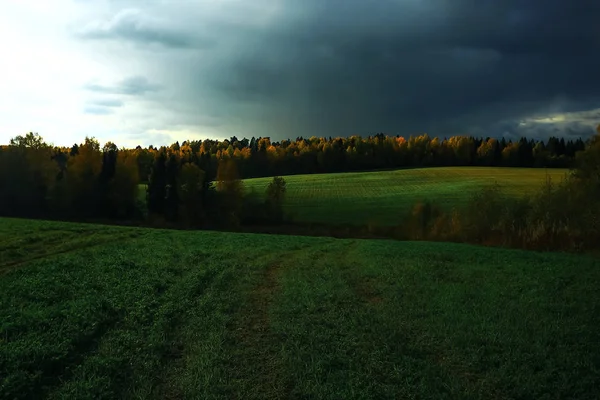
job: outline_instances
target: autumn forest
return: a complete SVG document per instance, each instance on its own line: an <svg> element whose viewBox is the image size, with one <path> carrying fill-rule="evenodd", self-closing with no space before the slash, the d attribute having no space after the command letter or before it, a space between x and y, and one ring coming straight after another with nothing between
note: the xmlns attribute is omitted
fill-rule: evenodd
<svg viewBox="0 0 600 400"><path fill-rule="evenodd" d="M363 138L356 136L345 138L299 138L274 142L267 138L192 141L157 147L126 149L109 142L103 146L92 137L70 148L48 145L39 134L29 133L13 138L10 145L0 148L0 212L6 216L92 221L136 221L136 223L183 228L220 228L235 229L245 225L268 224L272 226L287 222L282 206L286 190L285 175L422 167L467 166L550 168L576 168L580 174L559 186L550 182L544 200L554 208L552 221L539 220L546 210L538 210L535 218L530 210L539 209L541 202L530 199L529 208L518 205L508 211L510 222L490 222L488 230L502 225L503 245L508 237L519 236L518 242L531 233L528 229L552 231L552 244L565 236L573 235L573 218L561 219L558 208L581 210L572 193L578 193L577 201L592 202L592 194L582 180L597 179L589 155L598 151L598 137L587 142L553 137L544 142L522 138L516 141L457 136L442 140L424 135L405 138L380 134ZM461 229L456 228L456 215L441 212L436 204L417 204L407 220L420 220L418 230L407 221L402 234L374 226L364 228L383 236L473 241L484 233L466 227L470 218L465 211ZM244 192L242 179L274 176L264 197L251 196ZM482 207L500 200L501 194L488 189L472 199L481 202L481 196L490 198ZM501 209L487 210L500 219ZM580 231L579 226L577 236L594 237ZM489 231L490 240L501 233ZM503 202L497 206L507 207L507 202ZM597 208L591 211L597 219Z"/></svg>

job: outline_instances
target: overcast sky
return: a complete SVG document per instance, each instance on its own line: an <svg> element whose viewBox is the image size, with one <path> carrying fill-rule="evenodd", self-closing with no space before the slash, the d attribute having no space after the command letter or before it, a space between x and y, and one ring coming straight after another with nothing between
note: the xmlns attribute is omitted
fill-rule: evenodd
<svg viewBox="0 0 600 400"><path fill-rule="evenodd" d="M470 134L481 136L577 137L591 134L600 120L600 1L594 0L116 0L0 0L0 143L7 143L10 138L33 130L54 144L71 145L88 135L123 146L171 144L174 140L263 136L275 139L316 136L367 135L380 132L405 135L425 133L435 136Z"/></svg>

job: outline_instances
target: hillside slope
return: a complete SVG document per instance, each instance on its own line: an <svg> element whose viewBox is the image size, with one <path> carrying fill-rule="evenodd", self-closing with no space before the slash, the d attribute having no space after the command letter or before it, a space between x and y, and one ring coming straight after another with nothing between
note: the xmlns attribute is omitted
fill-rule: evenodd
<svg viewBox="0 0 600 400"><path fill-rule="evenodd" d="M563 169L547 169L490 167L438 167L369 172L285 176L288 188L285 211L293 216L296 221L305 222L317 222L361 224L373 223L387 225L394 225L420 200L434 200L447 209L463 205L472 193L483 186L497 182L507 194L516 197L532 193L540 188L548 175L554 182L560 182L568 171ZM262 194L272 178L256 178L243 181L247 190Z"/></svg>
<svg viewBox="0 0 600 400"><path fill-rule="evenodd" d="M586 256L548 254L441 243L376 241L208 232L170 231L7 219L0 219L0 398L157 398L229 399L234 398L391 398L457 398L490 399L530 398L599 399L600 319L600 261Z"/></svg>

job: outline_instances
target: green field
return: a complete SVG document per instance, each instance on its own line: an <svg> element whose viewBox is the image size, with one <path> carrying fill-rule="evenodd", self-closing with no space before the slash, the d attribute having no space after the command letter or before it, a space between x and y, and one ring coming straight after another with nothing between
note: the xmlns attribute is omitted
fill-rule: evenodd
<svg viewBox="0 0 600 400"><path fill-rule="evenodd" d="M340 239L212 232L172 231L7 219L0 219L0 398L5 399L194 399L279 398L302 399L417 399L600 399L600 260L587 256L548 254L455 244Z"/></svg>
<svg viewBox="0 0 600 400"><path fill-rule="evenodd" d="M554 182L560 182L568 171L563 169L506 168L495 167L442 167L369 172L285 176L288 187L285 211L293 216L295 221L364 224L371 222L376 224L393 225L398 224L403 216L419 201L432 200L449 209L463 205L472 193L487 184L498 183L509 196L520 196L534 192L542 186L548 174ZM263 193L272 178L257 178L244 180L247 191L254 189L258 193Z"/></svg>

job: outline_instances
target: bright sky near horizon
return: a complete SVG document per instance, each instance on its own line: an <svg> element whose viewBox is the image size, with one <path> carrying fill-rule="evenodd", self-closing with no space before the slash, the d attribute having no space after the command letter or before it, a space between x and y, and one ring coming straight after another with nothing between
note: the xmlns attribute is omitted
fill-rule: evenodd
<svg viewBox="0 0 600 400"><path fill-rule="evenodd" d="M594 2L583 0L579 8L557 0L471 5L465 0L426 0L422 1L386 0L368 5L361 0L306 1L301 5L294 0L170 0L3 0L0 15L0 47L3 53L0 69L0 144L32 130L56 145L73 145L89 135L121 146L160 145L188 139L269 136L276 139L315 136L366 135L379 132L406 135L425 132L439 137L466 133L485 136L587 136L600 121L600 31L597 27L600 7Z"/></svg>

